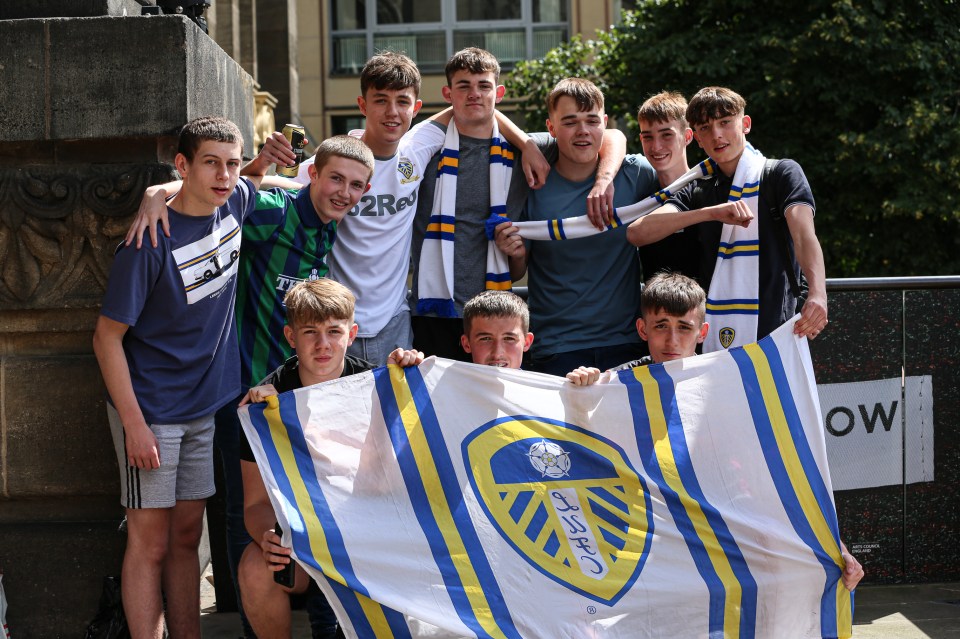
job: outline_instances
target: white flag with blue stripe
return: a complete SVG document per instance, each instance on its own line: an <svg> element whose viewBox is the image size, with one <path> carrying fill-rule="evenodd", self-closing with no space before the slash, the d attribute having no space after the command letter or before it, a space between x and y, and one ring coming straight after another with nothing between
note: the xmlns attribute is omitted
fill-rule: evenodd
<svg viewBox="0 0 960 639"><path fill-rule="evenodd" d="M794 337L792 321L758 344L622 372L608 383L582 388L551 376L431 359L414 369L384 368L288 393L240 414L285 535L285 541L330 599L348 637L635 638L683 637L730 638L830 638L851 636L851 598L840 582L842 558L815 384L805 339Z"/></svg>

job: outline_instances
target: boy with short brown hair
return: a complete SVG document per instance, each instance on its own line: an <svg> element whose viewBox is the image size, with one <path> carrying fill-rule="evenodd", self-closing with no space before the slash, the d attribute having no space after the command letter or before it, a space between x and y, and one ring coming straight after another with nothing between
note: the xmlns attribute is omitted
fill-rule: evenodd
<svg viewBox="0 0 960 639"><path fill-rule="evenodd" d="M687 124L685 117L687 101L680 93L665 91L649 97L640 107L637 116L640 132L640 139L644 155L656 171L660 189L664 189L689 171L687 148L693 137L692 131ZM700 268L700 255L696 227L682 229L654 243L642 246L638 250L643 270L643 278L648 279L660 271L680 272L695 277Z"/></svg>
<svg viewBox="0 0 960 639"><path fill-rule="evenodd" d="M828 323L823 253L814 229L814 198L801 167L794 160L769 161L745 140L752 124L744 98L726 87L704 87L691 99L685 114L698 142L718 169L715 175L687 186L658 210L631 223L627 238L637 246L650 244L696 224L702 266L697 277L709 293L708 318L713 318L715 330L703 345L706 352L757 342L799 311L802 315L795 325L795 333L815 339ZM805 300L800 284L804 276L810 288Z"/></svg>
<svg viewBox="0 0 960 639"><path fill-rule="evenodd" d="M163 594L166 598L166 626L173 637L199 637L199 545L206 499L214 493L212 445L215 412L240 392L240 378L233 318L241 224L254 211L256 186L276 154L270 144L253 160L251 179L241 179L242 136L237 126L223 118L206 117L193 120L182 129L175 165L183 179L182 187L169 204L170 232L156 247L118 248L94 335L94 348L108 393L108 415L121 474L121 501L126 509L128 536L122 571L122 599L132 637L162 637L164 624Z"/></svg>
<svg viewBox="0 0 960 639"><path fill-rule="evenodd" d="M641 271L635 248L626 241L626 227L612 223L609 231L567 242L537 241L526 245L517 233L517 227L505 222L496 228L497 246L509 257L511 275L515 281L527 272L531 325L538 338L528 357L529 369L559 376L582 364L606 368L621 360L624 352L643 353L633 326L639 307ZM559 156L542 189L529 193L521 220L555 222L582 215L597 176L600 149L607 123L603 93L591 82L581 78L568 78L558 82L548 97L549 113L548 130L556 140ZM657 190L656 174L647 160L640 155L628 155L616 168L613 178L615 206L624 206L646 198Z"/></svg>
<svg viewBox="0 0 960 639"><path fill-rule="evenodd" d="M704 341L710 326L704 321L706 296L703 290L693 279L678 273L658 273L645 284L641 299L641 315L636 321L636 328L639 335L648 345L650 355L613 367L608 371L613 372L651 364L658 364L695 355L697 345ZM589 385L597 382L602 372L596 367L579 367L565 376L576 385Z"/></svg>
<svg viewBox="0 0 960 639"><path fill-rule="evenodd" d="M308 602L313 636L332 639L338 634L336 618L326 600L299 565L295 563L293 586L287 587L275 583L273 575L291 562L290 549L283 546L274 528L277 519L247 437L241 429L240 454L244 501L244 524L253 541L246 546L239 564L239 579L244 611L258 637L290 637L290 594L311 590ZM370 370L374 365L346 353L359 328L354 321L355 296L345 287L336 281L325 278L297 283L284 298L288 323L283 328L284 337L296 353L247 393L242 404L265 401L266 397ZM390 355L387 363L405 366L418 365L423 359L422 353L397 348Z"/></svg>
<svg viewBox="0 0 960 639"><path fill-rule="evenodd" d="M473 363L492 366L519 369L522 363L523 355L533 343L534 335L529 332L529 312L525 302L517 295L508 291L495 291L491 290L479 293L465 304L463 313L464 333L461 338L461 345L464 351L471 356Z"/></svg>

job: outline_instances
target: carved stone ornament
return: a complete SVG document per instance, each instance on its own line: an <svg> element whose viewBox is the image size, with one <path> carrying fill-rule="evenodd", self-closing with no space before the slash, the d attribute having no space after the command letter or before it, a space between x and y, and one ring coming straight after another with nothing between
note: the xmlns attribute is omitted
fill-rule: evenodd
<svg viewBox="0 0 960 639"><path fill-rule="evenodd" d="M0 309L23 309L87 307L98 304L104 290L114 250L126 231L129 222L126 218L136 212L144 191L149 185L177 179L172 167L160 164L130 165L89 165L81 167L39 166L20 168L0 168Z"/></svg>

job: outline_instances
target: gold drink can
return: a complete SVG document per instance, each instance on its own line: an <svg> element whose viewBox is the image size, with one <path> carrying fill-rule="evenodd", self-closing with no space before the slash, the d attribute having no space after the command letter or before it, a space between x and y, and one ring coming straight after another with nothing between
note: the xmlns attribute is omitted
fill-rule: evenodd
<svg viewBox="0 0 960 639"><path fill-rule="evenodd" d="M297 176L300 164L303 160L304 152L304 148L306 144L305 130L303 126L292 124L287 124L282 128L282 133L291 144L297 160L293 164L286 166L277 166L276 173L281 176L293 178Z"/></svg>

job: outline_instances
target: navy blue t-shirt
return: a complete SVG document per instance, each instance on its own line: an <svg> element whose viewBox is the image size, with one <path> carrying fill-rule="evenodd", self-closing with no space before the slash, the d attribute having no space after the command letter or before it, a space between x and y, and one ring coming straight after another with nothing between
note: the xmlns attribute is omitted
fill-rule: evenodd
<svg viewBox="0 0 960 639"><path fill-rule="evenodd" d="M182 215L168 208L171 238L159 233L157 249L148 244L139 249L121 246L116 253L101 311L105 317L130 326L124 337L123 344L135 395L147 423L178 423L213 413L241 392L239 355L233 318L242 222L254 210L256 189L242 177L227 203L210 216L197 217Z"/></svg>

